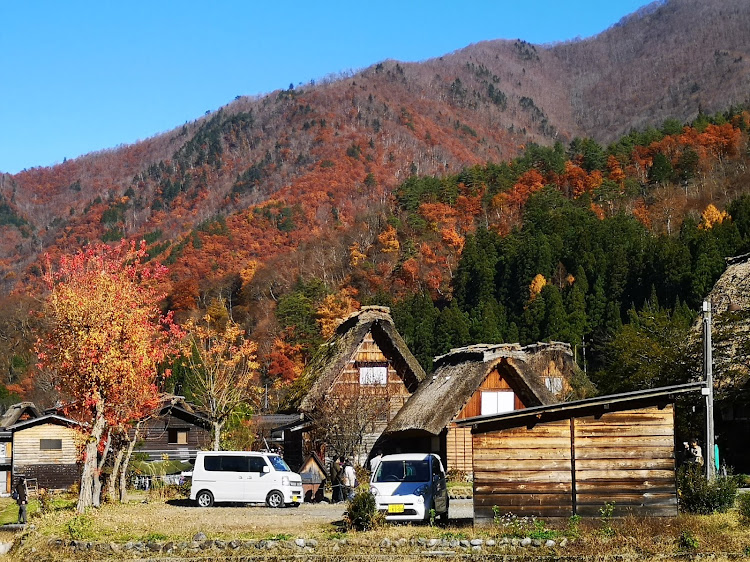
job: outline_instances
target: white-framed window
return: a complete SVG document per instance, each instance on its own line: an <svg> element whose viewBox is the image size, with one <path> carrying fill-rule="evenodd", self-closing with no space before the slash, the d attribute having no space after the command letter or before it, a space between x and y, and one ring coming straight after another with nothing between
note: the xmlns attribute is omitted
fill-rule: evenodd
<svg viewBox="0 0 750 562"><path fill-rule="evenodd" d="M563 389L563 379L560 377L545 377L545 386L551 393L556 395L561 393Z"/></svg>
<svg viewBox="0 0 750 562"><path fill-rule="evenodd" d="M388 368L387 366L375 365L361 365L359 368L359 379L360 385L387 385Z"/></svg>
<svg viewBox="0 0 750 562"><path fill-rule="evenodd" d="M515 408L515 395L513 391L481 391L481 415L485 415L498 414L513 411Z"/></svg>

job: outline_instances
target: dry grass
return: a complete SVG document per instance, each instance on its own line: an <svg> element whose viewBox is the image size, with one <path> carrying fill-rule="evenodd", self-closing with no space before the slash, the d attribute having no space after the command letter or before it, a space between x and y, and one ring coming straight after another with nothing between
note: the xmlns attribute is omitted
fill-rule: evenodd
<svg viewBox="0 0 750 562"><path fill-rule="evenodd" d="M316 538L325 544L327 540L346 537L352 549L370 550L386 537L393 542L401 538L502 538L502 530L496 527L474 528L468 523L443 527L423 525L387 525L374 531L344 533L335 523L341 519L345 505L304 505L300 507L275 510L259 507L231 507L197 508L180 501L141 503L146 496L142 494L126 505L107 505L82 517L77 517L72 509L58 509L33 515L32 521L37 530L27 535L25 550L33 546L40 552L45 551L48 539L52 537L65 539L78 538L96 541L190 541L195 533L202 532L212 539ZM740 524L736 511L708 516L681 515L674 518L623 518L612 521L613 533L609 536L601 532L601 522L597 519L581 520L577 535L564 550L557 549L558 555L591 557L628 556L638 559L649 559L657 555L663 560L683 558L692 554L718 554L715 560L726 559L724 555L750 553L750 526ZM558 541L566 536L571 537L568 519L548 523L547 527L556 531ZM683 532L698 542L688 549L679 541ZM7 500L1 500L1 510ZM525 551L511 552L519 555Z"/></svg>

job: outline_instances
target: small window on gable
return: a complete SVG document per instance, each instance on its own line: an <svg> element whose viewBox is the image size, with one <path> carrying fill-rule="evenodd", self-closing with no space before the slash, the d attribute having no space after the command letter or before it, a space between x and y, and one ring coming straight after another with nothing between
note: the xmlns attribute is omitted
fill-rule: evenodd
<svg viewBox="0 0 750 562"><path fill-rule="evenodd" d="M387 364L381 363L357 363L359 371L359 379L360 385L386 385L388 376L388 368Z"/></svg>
<svg viewBox="0 0 750 562"><path fill-rule="evenodd" d="M168 431L168 444L187 445L188 443L188 431L183 429L170 428Z"/></svg>
<svg viewBox="0 0 750 562"><path fill-rule="evenodd" d="M552 394L557 395L561 393L563 389L563 379L560 377L545 377L545 383L546 387Z"/></svg>
<svg viewBox="0 0 750 562"><path fill-rule="evenodd" d="M487 415L498 414L513 411L515 408L515 394L511 391L481 391L481 415Z"/></svg>
<svg viewBox="0 0 750 562"><path fill-rule="evenodd" d="M62 439L40 439L40 450L62 450Z"/></svg>

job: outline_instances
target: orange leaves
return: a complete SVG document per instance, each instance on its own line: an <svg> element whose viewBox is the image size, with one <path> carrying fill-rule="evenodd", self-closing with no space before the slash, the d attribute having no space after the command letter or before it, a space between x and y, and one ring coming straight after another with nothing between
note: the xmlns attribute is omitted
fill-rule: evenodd
<svg viewBox="0 0 750 562"><path fill-rule="evenodd" d="M620 164L620 163L614 155L609 155L607 162L608 178L613 181L619 184L626 178L626 176Z"/></svg>
<svg viewBox="0 0 750 562"><path fill-rule="evenodd" d="M304 363L302 346L298 344L294 345L287 342L281 338L275 338L272 350L269 356L270 363L268 370L269 375L287 382L292 381L299 377L304 367Z"/></svg>
<svg viewBox="0 0 750 562"><path fill-rule="evenodd" d="M181 343L182 354L187 364L191 392L195 401L208 415L215 427L214 444L217 448L220 428L241 403L252 402L259 397L259 390L253 385L259 365L256 361L257 344L245 338L245 331L230 318L222 301L214 301L201 322L188 321L185 326L187 334Z"/></svg>
<svg viewBox="0 0 750 562"><path fill-rule="evenodd" d="M388 225L386 229L382 233L378 235L378 240L382 247L382 253L397 253L400 249L400 244L397 237L397 231L392 225Z"/></svg>
<svg viewBox="0 0 750 562"><path fill-rule="evenodd" d="M709 204L703 212L701 216L702 219L699 228L704 229L711 229L714 225L723 223L723 221L730 217L726 211L719 211L713 204Z"/></svg>
<svg viewBox="0 0 750 562"><path fill-rule="evenodd" d="M101 411L111 427L118 427L142 415L155 405L157 395L155 384L158 366L173 349L172 342L179 331L169 316L161 316L157 305L163 296L156 284L166 271L162 266L144 263L145 245L124 242L117 247L91 246L71 256L64 256L55 270L49 264L44 276L50 288L44 311L51 325L48 333L38 339L37 346L40 368L50 372L57 387L74 402L79 405L75 415L84 421L92 421L94 410Z"/></svg>
<svg viewBox="0 0 750 562"><path fill-rule="evenodd" d="M588 174L584 169L570 161L566 161L564 172L560 178L561 186L565 187L568 194L576 198L586 193L590 193L602 185L603 177L599 170L594 170Z"/></svg>
<svg viewBox="0 0 750 562"><path fill-rule="evenodd" d="M349 247L349 255L350 257L349 262L351 267L356 267L363 261L367 258L367 255L360 250L360 246L358 242L353 242Z"/></svg>
<svg viewBox="0 0 750 562"><path fill-rule="evenodd" d="M354 288L345 287L336 293L327 295L322 301L316 312L317 321L320 327L323 338L327 339L331 337L342 320L352 312L359 308L359 303L354 298L357 292Z"/></svg>
<svg viewBox="0 0 750 562"><path fill-rule="evenodd" d="M547 281L545 277L541 274L537 274L532 280L529 286L530 300L533 301L541 292L543 288L547 285Z"/></svg>

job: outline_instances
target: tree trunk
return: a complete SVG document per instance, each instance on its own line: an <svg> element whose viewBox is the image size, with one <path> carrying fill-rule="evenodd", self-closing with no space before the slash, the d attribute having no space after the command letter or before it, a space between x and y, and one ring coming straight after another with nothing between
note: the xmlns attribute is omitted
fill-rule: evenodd
<svg viewBox="0 0 750 562"><path fill-rule="evenodd" d="M223 422L213 421L213 431L214 435L213 444L213 451L220 451L220 443L221 431L223 426Z"/></svg>
<svg viewBox="0 0 750 562"><path fill-rule="evenodd" d="M97 464L96 477L94 480L93 491L93 498L92 498L94 507L100 507L101 503L101 493L102 487L101 474L111 447L111 433L109 430L104 450Z"/></svg>
<svg viewBox="0 0 750 562"><path fill-rule="evenodd" d="M121 444L116 453L112 473L108 482L107 495L108 501L114 503L116 500L116 493L117 483L120 473L120 469L125 452L125 448Z"/></svg>
<svg viewBox="0 0 750 562"><path fill-rule="evenodd" d="M79 498L77 505L77 513L84 513L87 508L93 506L94 490L94 481L98 479L97 468L97 462L98 444L101 439L105 426L105 420L103 412L103 405L100 400L96 405L96 413L92 429L85 446L84 453Z"/></svg>
<svg viewBox="0 0 750 562"><path fill-rule="evenodd" d="M127 503L127 469L135 446L139 437L140 427L143 420L137 422L132 440L128 439L127 430L124 437L128 440L128 444L120 470L120 503Z"/></svg>

